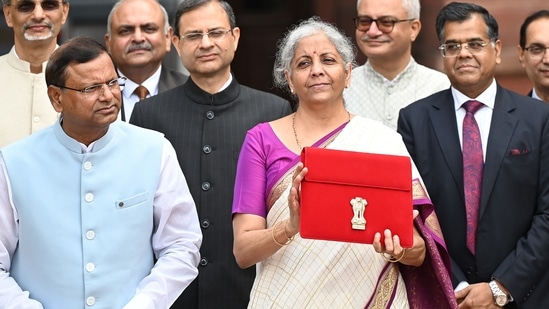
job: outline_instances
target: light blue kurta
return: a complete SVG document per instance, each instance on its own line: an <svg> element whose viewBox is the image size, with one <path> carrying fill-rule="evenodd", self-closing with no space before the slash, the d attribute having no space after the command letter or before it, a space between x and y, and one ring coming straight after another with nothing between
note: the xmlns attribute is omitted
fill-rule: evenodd
<svg viewBox="0 0 549 309"><path fill-rule="evenodd" d="M19 244L12 261L11 275L24 290L32 291L30 297L39 301L47 308L86 308L88 304L95 308L121 308L134 296L136 287L143 278L148 275L154 263L151 237L153 230L153 199L159 180L162 151L164 140L162 135L154 131L144 130L122 122L116 122L111 125L107 134L95 142L93 152L83 154L79 143L65 134L59 123L37 133L20 143L16 143L1 149L12 187L13 201L19 216Z"/></svg>

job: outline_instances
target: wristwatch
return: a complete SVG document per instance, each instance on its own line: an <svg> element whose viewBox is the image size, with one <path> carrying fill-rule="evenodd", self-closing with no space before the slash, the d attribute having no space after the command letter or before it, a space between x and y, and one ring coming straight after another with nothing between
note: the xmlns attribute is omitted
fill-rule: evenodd
<svg viewBox="0 0 549 309"><path fill-rule="evenodd" d="M506 294L502 291L494 280L493 280L489 282L489 286L493 295L494 299L496 305L502 307L509 303L509 298L507 294Z"/></svg>

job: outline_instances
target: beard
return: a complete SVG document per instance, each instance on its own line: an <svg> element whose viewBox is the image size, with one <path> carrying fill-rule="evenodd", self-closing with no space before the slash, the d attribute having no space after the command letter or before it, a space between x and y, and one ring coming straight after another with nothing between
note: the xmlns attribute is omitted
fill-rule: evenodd
<svg viewBox="0 0 549 309"><path fill-rule="evenodd" d="M22 27L22 31L26 40L31 41L45 40L51 38L54 34L54 26L52 22L46 21L41 23L37 23L33 21L32 21L25 23ZM36 35L30 34L26 30L31 27L37 25L41 25L45 26L49 28L49 32L45 34L40 34Z"/></svg>

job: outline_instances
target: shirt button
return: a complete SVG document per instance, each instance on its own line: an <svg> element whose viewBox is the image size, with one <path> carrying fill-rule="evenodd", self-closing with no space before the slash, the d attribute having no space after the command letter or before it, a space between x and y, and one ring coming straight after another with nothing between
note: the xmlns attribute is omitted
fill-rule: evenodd
<svg viewBox="0 0 549 309"><path fill-rule="evenodd" d="M94 297L89 297L86 299L86 303L88 306L92 306L94 305L96 300L95 299Z"/></svg>
<svg viewBox="0 0 549 309"><path fill-rule="evenodd" d="M211 187L210 183L209 182L206 182L202 183L201 187L203 191L208 191Z"/></svg>
<svg viewBox="0 0 549 309"><path fill-rule="evenodd" d="M85 201L88 202L92 202L94 199L94 195L91 193L86 193L85 196Z"/></svg>
<svg viewBox="0 0 549 309"><path fill-rule="evenodd" d="M86 271L89 272L93 272L95 269L95 265L93 263L90 263L86 264Z"/></svg>
<svg viewBox="0 0 549 309"><path fill-rule="evenodd" d="M86 232L86 238L89 240L91 240L95 238L95 232L91 230L90 230Z"/></svg>
<svg viewBox="0 0 549 309"><path fill-rule="evenodd" d="M386 115L386 119L390 120L393 119L393 114L391 113L387 113Z"/></svg>
<svg viewBox="0 0 549 309"><path fill-rule="evenodd" d="M206 118L210 120L214 118L215 115L213 111L209 111L207 112L206 113Z"/></svg>
<svg viewBox="0 0 549 309"><path fill-rule="evenodd" d="M202 257L200 261L200 265L203 266L207 266L208 262L208 260L204 257Z"/></svg>
<svg viewBox="0 0 549 309"><path fill-rule="evenodd" d="M35 123L39 123L40 121L40 117L39 116L35 116L34 118L33 116L33 120Z"/></svg>
<svg viewBox="0 0 549 309"><path fill-rule="evenodd" d="M210 223L208 219L206 219L201 222L201 226L205 229L207 229L210 225Z"/></svg>
<svg viewBox="0 0 549 309"><path fill-rule="evenodd" d="M89 171L92 167L93 166L91 162L87 161L84 163L84 169L87 171Z"/></svg>
<svg viewBox="0 0 549 309"><path fill-rule="evenodd" d="M207 154L211 153L212 149L210 145L206 145L204 146L203 147L203 152Z"/></svg>

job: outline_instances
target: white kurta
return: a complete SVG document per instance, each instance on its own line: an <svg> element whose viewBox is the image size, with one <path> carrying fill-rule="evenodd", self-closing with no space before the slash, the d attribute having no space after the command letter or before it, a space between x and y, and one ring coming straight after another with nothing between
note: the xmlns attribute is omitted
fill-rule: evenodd
<svg viewBox="0 0 549 309"><path fill-rule="evenodd" d="M353 69L351 77L351 84L343 93L346 106L351 113L375 120L381 121L384 124L396 130L397 126L398 114L401 108L441 90L446 89L450 87L450 83L446 75L438 71L431 69L419 64L412 58L410 62L403 72L390 81L385 78L373 69L369 62L363 65Z"/></svg>
<svg viewBox="0 0 549 309"><path fill-rule="evenodd" d="M47 94L47 88L45 80L45 74L46 62L43 63L43 68L42 73L36 74L30 72L30 63L19 59L15 52L14 46L9 53L0 57L0 83L2 90L0 93L0 147L2 147L51 125L56 121L58 114L54 109L51 104Z"/></svg>

